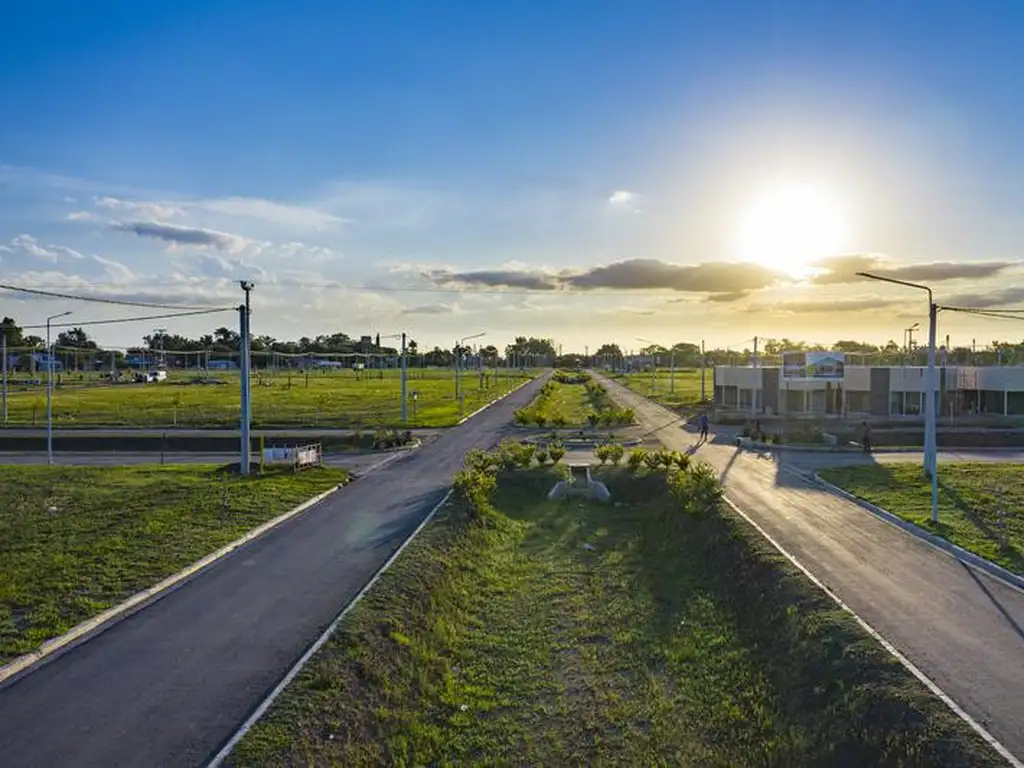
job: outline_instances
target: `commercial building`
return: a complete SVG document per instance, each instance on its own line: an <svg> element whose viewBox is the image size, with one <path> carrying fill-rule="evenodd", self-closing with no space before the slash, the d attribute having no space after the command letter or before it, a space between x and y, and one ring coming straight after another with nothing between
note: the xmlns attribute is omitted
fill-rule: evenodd
<svg viewBox="0 0 1024 768"><path fill-rule="evenodd" d="M714 401L716 408L768 415L867 416L882 417L905 416L920 417L924 410L928 368L920 366L865 366L843 365L841 359L835 364L825 361L810 375L801 375L784 362L783 366L716 366L714 370ZM986 367L936 366L939 415L945 417L981 415L996 416L1024 416L1024 366L992 366Z"/></svg>

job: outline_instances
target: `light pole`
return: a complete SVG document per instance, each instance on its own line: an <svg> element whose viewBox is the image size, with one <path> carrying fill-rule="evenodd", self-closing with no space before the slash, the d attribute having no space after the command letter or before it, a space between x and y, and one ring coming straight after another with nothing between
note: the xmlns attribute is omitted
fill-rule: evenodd
<svg viewBox="0 0 1024 768"><path fill-rule="evenodd" d="M646 344L651 348L652 368L651 393L652 397L655 396L657 364L657 358L656 354L653 350L654 347L658 346L655 342L641 337L636 337L636 340Z"/></svg>
<svg viewBox="0 0 1024 768"><path fill-rule="evenodd" d="M245 295L245 304L239 307L240 321L241 414L240 423L241 442L240 471L243 476L248 476L250 472L250 453L251 449L250 434L252 413L251 408L251 340L250 325L251 311L250 294L254 287L254 283L242 279L240 286Z"/></svg>
<svg viewBox="0 0 1024 768"><path fill-rule="evenodd" d="M901 415L906 416L906 372L907 360L911 353L913 342L913 332L920 328L920 323L915 323L904 331L904 360L902 376L903 380L902 391L903 391L902 400L902 411Z"/></svg>
<svg viewBox="0 0 1024 768"><path fill-rule="evenodd" d="M934 302L931 288L923 285L858 271L857 276L926 291L928 296L929 320L928 362L925 407L925 446L924 467L926 475L930 477L932 489L932 504L931 517L933 524L938 522L937 442L936 435L936 385L935 376L936 330L938 306Z"/></svg>
<svg viewBox="0 0 1024 768"><path fill-rule="evenodd" d="M475 334L465 337L456 342L455 355L455 391L456 399L460 404L461 410L460 372L462 352L462 348L465 342L485 336L485 332Z"/></svg>
<svg viewBox="0 0 1024 768"><path fill-rule="evenodd" d="M46 318L47 375L47 395L46 400L47 422L47 457L49 466L53 464L53 452L52 448L53 434L52 411L53 368L54 366L50 327L52 320L70 315L72 311L65 311Z"/></svg>
<svg viewBox="0 0 1024 768"><path fill-rule="evenodd" d="M401 372L401 419L404 425L407 423L407 334L404 332L383 337L387 339L401 339L401 354L400 358Z"/></svg>

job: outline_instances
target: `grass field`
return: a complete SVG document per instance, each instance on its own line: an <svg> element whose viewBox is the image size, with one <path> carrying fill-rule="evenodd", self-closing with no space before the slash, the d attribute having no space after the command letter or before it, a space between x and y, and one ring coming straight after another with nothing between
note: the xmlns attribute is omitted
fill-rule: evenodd
<svg viewBox="0 0 1024 768"><path fill-rule="evenodd" d="M700 402L701 388L701 370L689 369L676 369L674 376L674 387L672 373L666 369L658 369L652 383L652 374L649 372L612 374L610 377L637 393L667 407L681 407L695 405ZM712 371L708 368L705 372L705 396L710 399L713 394Z"/></svg>
<svg viewBox="0 0 1024 768"><path fill-rule="evenodd" d="M718 511L685 513L657 474L638 479L620 470L603 475L620 505L542 501L555 476L548 470L529 470L501 477L494 510L473 521L454 503L411 544L229 757L230 765L723 765L997 765L998 757L871 638L744 524Z"/></svg>
<svg viewBox="0 0 1024 768"><path fill-rule="evenodd" d="M1024 572L1024 466L992 463L942 463L939 467L939 525L931 524L931 486L918 464L902 463L825 469L818 471L822 478L964 548L1020 574Z"/></svg>
<svg viewBox="0 0 1024 768"><path fill-rule="evenodd" d="M304 500L347 480L344 470L322 468L295 474L290 471L245 479L221 472L214 466L193 465L160 467L142 466L117 468L0 466L0 614L0 664L37 648L40 644L199 559Z"/></svg>
<svg viewBox="0 0 1024 768"><path fill-rule="evenodd" d="M231 427L239 424L239 375L219 371L211 376L221 384L195 384L190 376L178 375L165 382L146 384L79 384L74 373L62 378L63 385L55 391L53 401L54 422L60 427L89 426ZM261 374L254 376L252 391L254 427L354 427L401 426L400 373L394 370L356 372L343 370L326 372ZM453 371L445 369L411 369L408 383L409 401L409 426L446 427L533 376L515 371L490 371L483 377L472 371L460 375L464 403L456 401ZM8 426L45 425L45 388L13 389L8 398Z"/></svg>

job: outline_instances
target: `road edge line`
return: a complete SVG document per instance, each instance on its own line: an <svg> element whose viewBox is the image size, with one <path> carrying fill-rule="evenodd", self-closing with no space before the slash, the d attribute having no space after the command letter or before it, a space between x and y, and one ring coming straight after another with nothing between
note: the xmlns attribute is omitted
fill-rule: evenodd
<svg viewBox="0 0 1024 768"><path fill-rule="evenodd" d="M153 586L135 593L120 603L87 620L80 623L61 635L43 642L37 650L18 657L0 667L0 688L11 683L14 679L31 673L36 667L49 660L58 653L66 651L114 626L119 622L170 594L188 580L241 547L307 510L345 487L343 484L335 486L307 500L260 525L238 538L171 575L166 577ZM373 465L361 475L350 473L353 478L357 480L397 460L403 454L398 451Z"/></svg>
<svg viewBox="0 0 1024 768"><path fill-rule="evenodd" d="M507 392L482 406L467 416L458 421L455 426L460 426L483 411L515 393L515 392L536 380L537 376L528 379L512 388Z"/></svg>
<svg viewBox="0 0 1024 768"><path fill-rule="evenodd" d="M818 472L814 472L810 475L816 483L833 494L853 503L877 517L941 551L945 554L967 565L977 568L1011 588L1024 592L1024 577L1017 574L995 563L920 527L879 506L872 503L822 478Z"/></svg>
<svg viewBox="0 0 1024 768"><path fill-rule="evenodd" d="M219 768L233 749L266 712L305 666L333 635L346 616L360 601L397 559L421 531L448 502L454 491L450 487L442 499L430 511L398 548L339 613L325 630L309 647L271 691L205 766L209 768Z"/></svg>
<svg viewBox="0 0 1024 768"><path fill-rule="evenodd" d="M1014 768L1024 768L1024 763L1017 758L977 721L964 710L934 682L847 604L835 593L793 556L762 527L727 497L722 497L726 504L752 527L767 541L842 609L854 618L860 626L946 705L949 709L971 727L979 736Z"/></svg>

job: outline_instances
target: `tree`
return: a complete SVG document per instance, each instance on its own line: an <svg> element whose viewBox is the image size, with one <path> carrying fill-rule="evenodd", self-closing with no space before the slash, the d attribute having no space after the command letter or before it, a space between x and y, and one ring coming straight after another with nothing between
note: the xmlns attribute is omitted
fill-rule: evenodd
<svg viewBox="0 0 1024 768"><path fill-rule="evenodd" d="M0 323L0 332L6 340L8 348L16 348L24 345L24 338L23 329L17 325L14 319L9 317L4 317Z"/></svg>
<svg viewBox="0 0 1024 768"><path fill-rule="evenodd" d="M58 348L91 349L97 349L98 347L96 343L88 337L87 333L80 327L74 327L72 329L59 333L55 343Z"/></svg>

